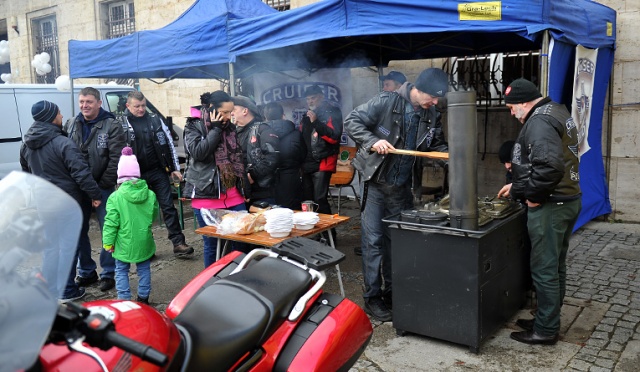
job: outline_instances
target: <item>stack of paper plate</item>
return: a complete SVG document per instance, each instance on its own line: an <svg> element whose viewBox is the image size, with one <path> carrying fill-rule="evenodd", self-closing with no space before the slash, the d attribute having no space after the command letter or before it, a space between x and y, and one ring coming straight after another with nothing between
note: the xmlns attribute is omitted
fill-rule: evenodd
<svg viewBox="0 0 640 372"><path fill-rule="evenodd" d="M314 212L298 212L293 215L293 222L296 229L303 230L308 230L312 229L319 220L318 213Z"/></svg>
<svg viewBox="0 0 640 372"><path fill-rule="evenodd" d="M289 235L293 227L293 216L294 214L292 210L287 208L274 208L263 213L266 219L265 230L269 233L271 237L278 238L285 237Z"/></svg>

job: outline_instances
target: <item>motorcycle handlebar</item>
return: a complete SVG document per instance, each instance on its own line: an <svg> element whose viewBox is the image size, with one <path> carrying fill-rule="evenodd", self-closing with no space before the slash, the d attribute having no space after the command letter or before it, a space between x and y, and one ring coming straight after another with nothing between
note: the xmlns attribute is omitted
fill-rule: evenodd
<svg viewBox="0 0 640 372"><path fill-rule="evenodd" d="M163 366L167 364L169 358L164 354L150 346L141 343L119 334L115 331L108 331L106 335L106 340L114 346L126 351L146 361L158 366Z"/></svg>

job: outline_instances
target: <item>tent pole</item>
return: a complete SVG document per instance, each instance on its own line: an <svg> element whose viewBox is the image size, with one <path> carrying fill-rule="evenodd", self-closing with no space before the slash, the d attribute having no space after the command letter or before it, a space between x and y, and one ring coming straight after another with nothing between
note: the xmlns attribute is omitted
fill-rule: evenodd
<svg viewBox="0 0 640 372"><path fill-rule="evenodd" d="M75 106L74 91L74 87L73 78L70 78L70 87L71 95L70 93L71 99L71 118L74 118L75 116Z"/></svg>
<svg viewBox="0 0 640 372"><path fill-rule="evenodd" d="M235 78L234 65L233 63L229 63L229 93L232 97L236 95L235 88Z"/></svg>
<svg viewBox="0 0 640 372"><path fill-rule="evenodd" d="M549 46L550 42L549 35L549 31L545 30L543 33L542 47L540 57L540 86L541 94L545 97L549 95L549 91L548 87L549 77L548 75L549 71Z"/></svg>

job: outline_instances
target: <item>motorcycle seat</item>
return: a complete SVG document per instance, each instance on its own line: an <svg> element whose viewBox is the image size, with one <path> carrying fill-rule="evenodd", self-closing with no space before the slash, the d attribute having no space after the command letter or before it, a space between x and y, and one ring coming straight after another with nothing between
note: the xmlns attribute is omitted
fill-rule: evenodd
<svg viewBox="0 0 640 372"><path fill-rule="evenodd" d="M311 286L311 276L307 271L276 258L266 257L236 274L228 276L207 287L194 298L190 302L174 321L189 330L193 343L193 349L188 366L189 370L228 370L244 355L258 348L288 316L296 302Z"/></svg>

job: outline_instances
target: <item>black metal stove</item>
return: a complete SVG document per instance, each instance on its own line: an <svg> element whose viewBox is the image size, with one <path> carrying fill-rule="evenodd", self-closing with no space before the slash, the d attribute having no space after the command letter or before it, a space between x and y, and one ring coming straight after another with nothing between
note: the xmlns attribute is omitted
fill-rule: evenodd
<svg viewBox="0 0 640 372"><path fill-rule="evenodd" d="M428 205L424 208L406 211L382 220L389 224L392 250L393 306L393 325L399 334L409 332L470 346L471 351L477 353L481 342L495 331L521 308L525 300L527 278L529 274L525 241L527 237L525 209L517 203L477 197L476 137L475 124L475 93L472 98L464 95L472 92L448 93L449 110L450 178L451 200L441 200L438 205Z"/></svg>

